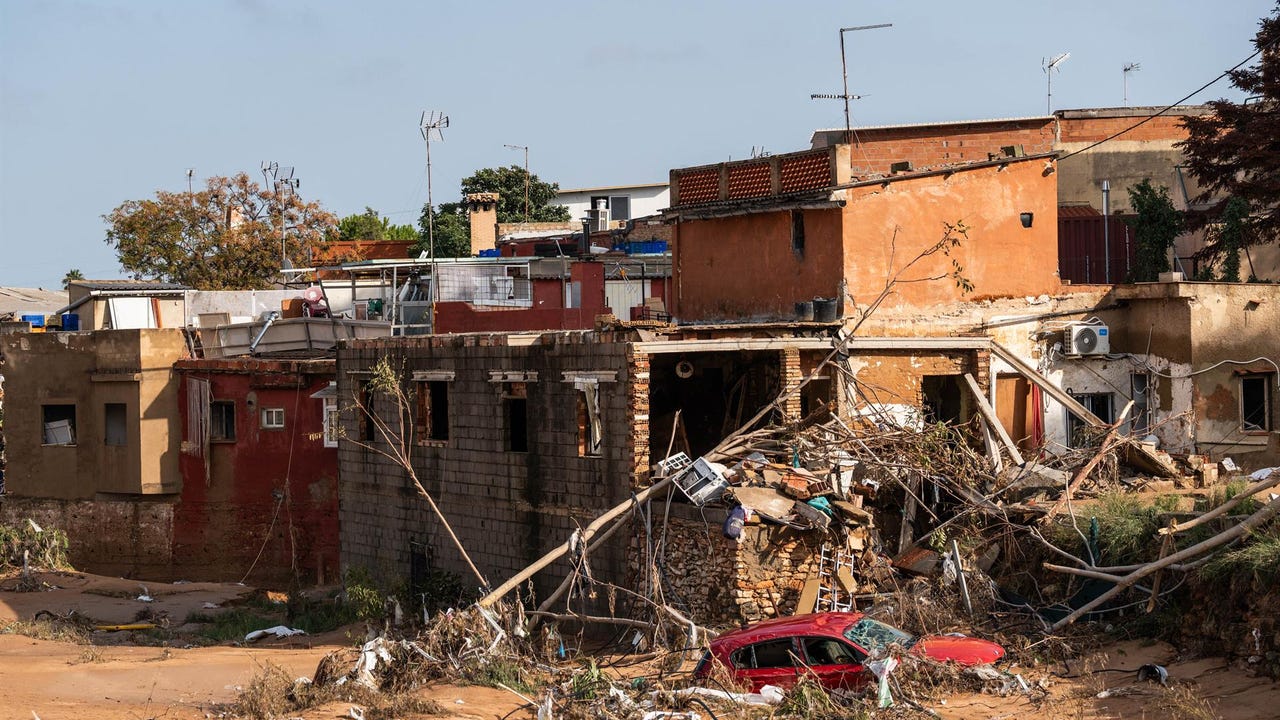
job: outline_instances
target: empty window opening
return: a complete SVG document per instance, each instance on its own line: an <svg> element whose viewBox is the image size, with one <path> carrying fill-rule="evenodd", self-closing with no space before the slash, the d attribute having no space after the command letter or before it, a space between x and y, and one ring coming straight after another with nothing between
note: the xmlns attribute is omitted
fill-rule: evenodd
<svg viewBox="0 0 1280 720"><path fill-rule="evenodd" d="M284 408L263 408L261 411L261 427L264 429L283 429L285 426L285 412Z"/></svg>
<svg viewBox="0 0 1280 720"><path fill-rule="evenodd" d="M804 212L799 210L793 210L791 213L791 234L792 248L795 253L802 255L805 249L805 235Z"/></svg>
<svg viewBox="0 0 1280 720"><path fill-rule="evenodd" d="M76 445L76 408L74 404L52 404L42 406L43 445Z"/></svg>
<svg viewBox="0 0 1280 720"><path fill-rule="evenodd" d="M1077 394L1073 393L1072 397L1087 409L1108 425L1114 422L1114 397L1112 393L1089 393ZM1089 446L1096 432L1091 432L1086 424L1067 410L1068 432L1067 443L1069 447L1078 448Z"/></svg>
<svg viewBox="0 0 1280 720"><path fill-rule="evenodd" d="M602 444L602 426L599 403L599 383L594 380L579 380L575 382L576 394L576 410L578 430L578 456L597 456L601 454Z"/></svg>
<svg viewBox="0 0 1280 720"><path fill-rule="evenodd" d="M1246 432L1265 432L1271 430L1271 388L1275 376L1270 374L1244 375L1240 378L1241 395L1241 428Z"/></svg>
<svg viewBox="0 0 1280 720"><path fill-rule="evenodd" d="M104 408L104 444L108 446L114 446L118 447L125 446L127 442L127 406L123 403L105 403Z"/></svg>
<svg viewBox="0 0 1280 720"><path fill-rule="evenodd" d="M324 400L323 413L323 443L324 447L337 447L340 434L340 417L336 398L328 398Z"/></svg>
<svg viewBox="0 0 1280 720"><path fill-rule="evenodd" d="M625 221L631 219L630 210L630 196L609 196L609 213L611 221Z"/></svg>
<svg viewBox="0 0 1280 720"><path fill-rule="evenodd" d="M961 377L957 375L927 375L922 377L921 384L922 408L926 422L956 425L964 422L964 396L961 389Z"/></svg>
<svg viewBox="0 0 1280 720"><path fill-rule="evenodd" d="M360 441L368 443L375 441L377 432L376 422L374 417L376 393L371 385L365 384L360 391L361 400L359 409L361 414L360 433Z"/></svg>
<svg viewBox="0 0 1280 720"><path fill-rule="evenodd" d="M1150 376L1146 373L1131 373L1131 398L1134 404L1129 422L1131 434L1138 436L1146 434L1151 424L1151 407L1149 395L1150 383Z"/></svg>
<svg viewBox="0 0 1280 720"><path fill-rule="evenodd" d="M232 442L236 440L235 402L222 400L210 402L210 441Z"/></svg>
<svg viewBox="0 0 1280 720"><path fill-rule="evenodd" d="M526 382L508 382L503 384L503 400L505 424L505 449L512 452L528 452L527 387Z"/></svg>
<svg viewBox="0 0 1280 720"><path fill-rule="evenodd" d="M416 437L419 444L439 443L449 441L449 382L441 380L416 381Z"/></svg>

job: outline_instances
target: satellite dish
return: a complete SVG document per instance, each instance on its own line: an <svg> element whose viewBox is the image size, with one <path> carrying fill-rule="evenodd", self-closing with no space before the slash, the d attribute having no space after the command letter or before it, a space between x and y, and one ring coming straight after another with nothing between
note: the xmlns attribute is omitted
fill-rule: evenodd
<svg viewBox="0 0 1280 720"><path fill-rule="evenodd" d="M689 379L694 373L694 367L692 363L686 360L681 360L675 367L675 371L677 376L682 379Z"/></svg>

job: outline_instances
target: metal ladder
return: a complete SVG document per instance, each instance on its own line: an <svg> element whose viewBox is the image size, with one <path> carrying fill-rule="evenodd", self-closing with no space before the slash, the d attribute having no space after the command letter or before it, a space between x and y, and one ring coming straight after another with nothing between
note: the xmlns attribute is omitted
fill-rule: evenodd
<svg viewBox="0 0 1280 720"><path fill-rule="evenodd" d="M852 555L840 549L833 551L827 543L823 543L820 550L818 570L819 587L813 612L849 612L854 610L854 601L852 593L842 592L836 574L839 568L846 567L851 573L854 567Z"/></svg>

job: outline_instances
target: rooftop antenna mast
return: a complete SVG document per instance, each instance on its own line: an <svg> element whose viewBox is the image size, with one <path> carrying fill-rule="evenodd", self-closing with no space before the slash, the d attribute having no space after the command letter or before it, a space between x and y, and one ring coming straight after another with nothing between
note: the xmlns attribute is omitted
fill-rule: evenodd
<svg viewBox="0 0 1280 720"><path fill-rule="evenodd" d="M430 149L433 133L439 141L443 141L442 130L449 126L449 118L441 112L433 111L422 111L420 119L420 132L426 144L426 154L428 197L427 211L429 248L432 270L431 286L433 303L438 297L438 280L436 271L433 220L434 211L432 195L432 170ZM434 307L432 320L434 332Z"/></svg>
<svg viewBox="0 0 1280 720"><path fill-rule="evenodd" d="M293 269L292 262L287 258L286 239L286 223L285 212L282 200L281 189L285 188L292 193L300 186L300 179L294 178L295 168L290 166L281 166L275 161L262 161L261 170L264 176L264 183L271 187L274 192L276 203L280 218L281 248L281 264L282 270Z"/></svg>
<svg viewBox="0 0 1280 720"><path fill-rule="evenodd" d="M1127 81L1129 73L1140 70L1140 63L1136 62L1131 62L1129 63L1125 63L1122 68L1123 86L1123 106L1128 108Z"/></svg>
<svg viewBox="0 0 1280 720"><path fill-rule="evenodd" d="M871 25L844 27L839 29L843 90L842 94L812 94L810 99L842 99L844 103L845 131L845 143L852 146L852 133L849 100L854 99L861 99L864 95L850 95L848 87L848 80L845 33L850 32L893 27L891 22ZM850 147L850 166L852 169L853 163L852 147Z"/></svg>
<svg viewBox="0 0 1280 720"><path fill-rule="evenodd" d="M523 150L524 154L525 188L525 200L524 204L525 214L525 219L524 221L527 225L530 221L530 211L529 198L531 177L529 173L528 156L529 150L528 146L517 145L513 144L504 144L505 148L517 150Z"/></svg>
<svg viewBox="0 0 1280 720"><path fill-rule="evenodd" d="M1047 60L1042 60L1043 67L1047 77L1047 109L1046 114L1052 114L1052 81L1053 71L1063 62L1067 60L1070 56L1070 52L1063 52Z"/></svg>

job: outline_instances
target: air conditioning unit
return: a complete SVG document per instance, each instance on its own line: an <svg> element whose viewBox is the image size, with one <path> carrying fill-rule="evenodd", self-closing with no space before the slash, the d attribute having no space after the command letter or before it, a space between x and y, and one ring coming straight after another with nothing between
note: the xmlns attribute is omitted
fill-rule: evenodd
<svg viewBox="0 0 1280 720"><path fill-rule="evenodd" d="M1109 329L1105 324L1095 323L1073 323L1067 326L1064 338L1066 355L1103 355L1110 354Z"/></svg>

